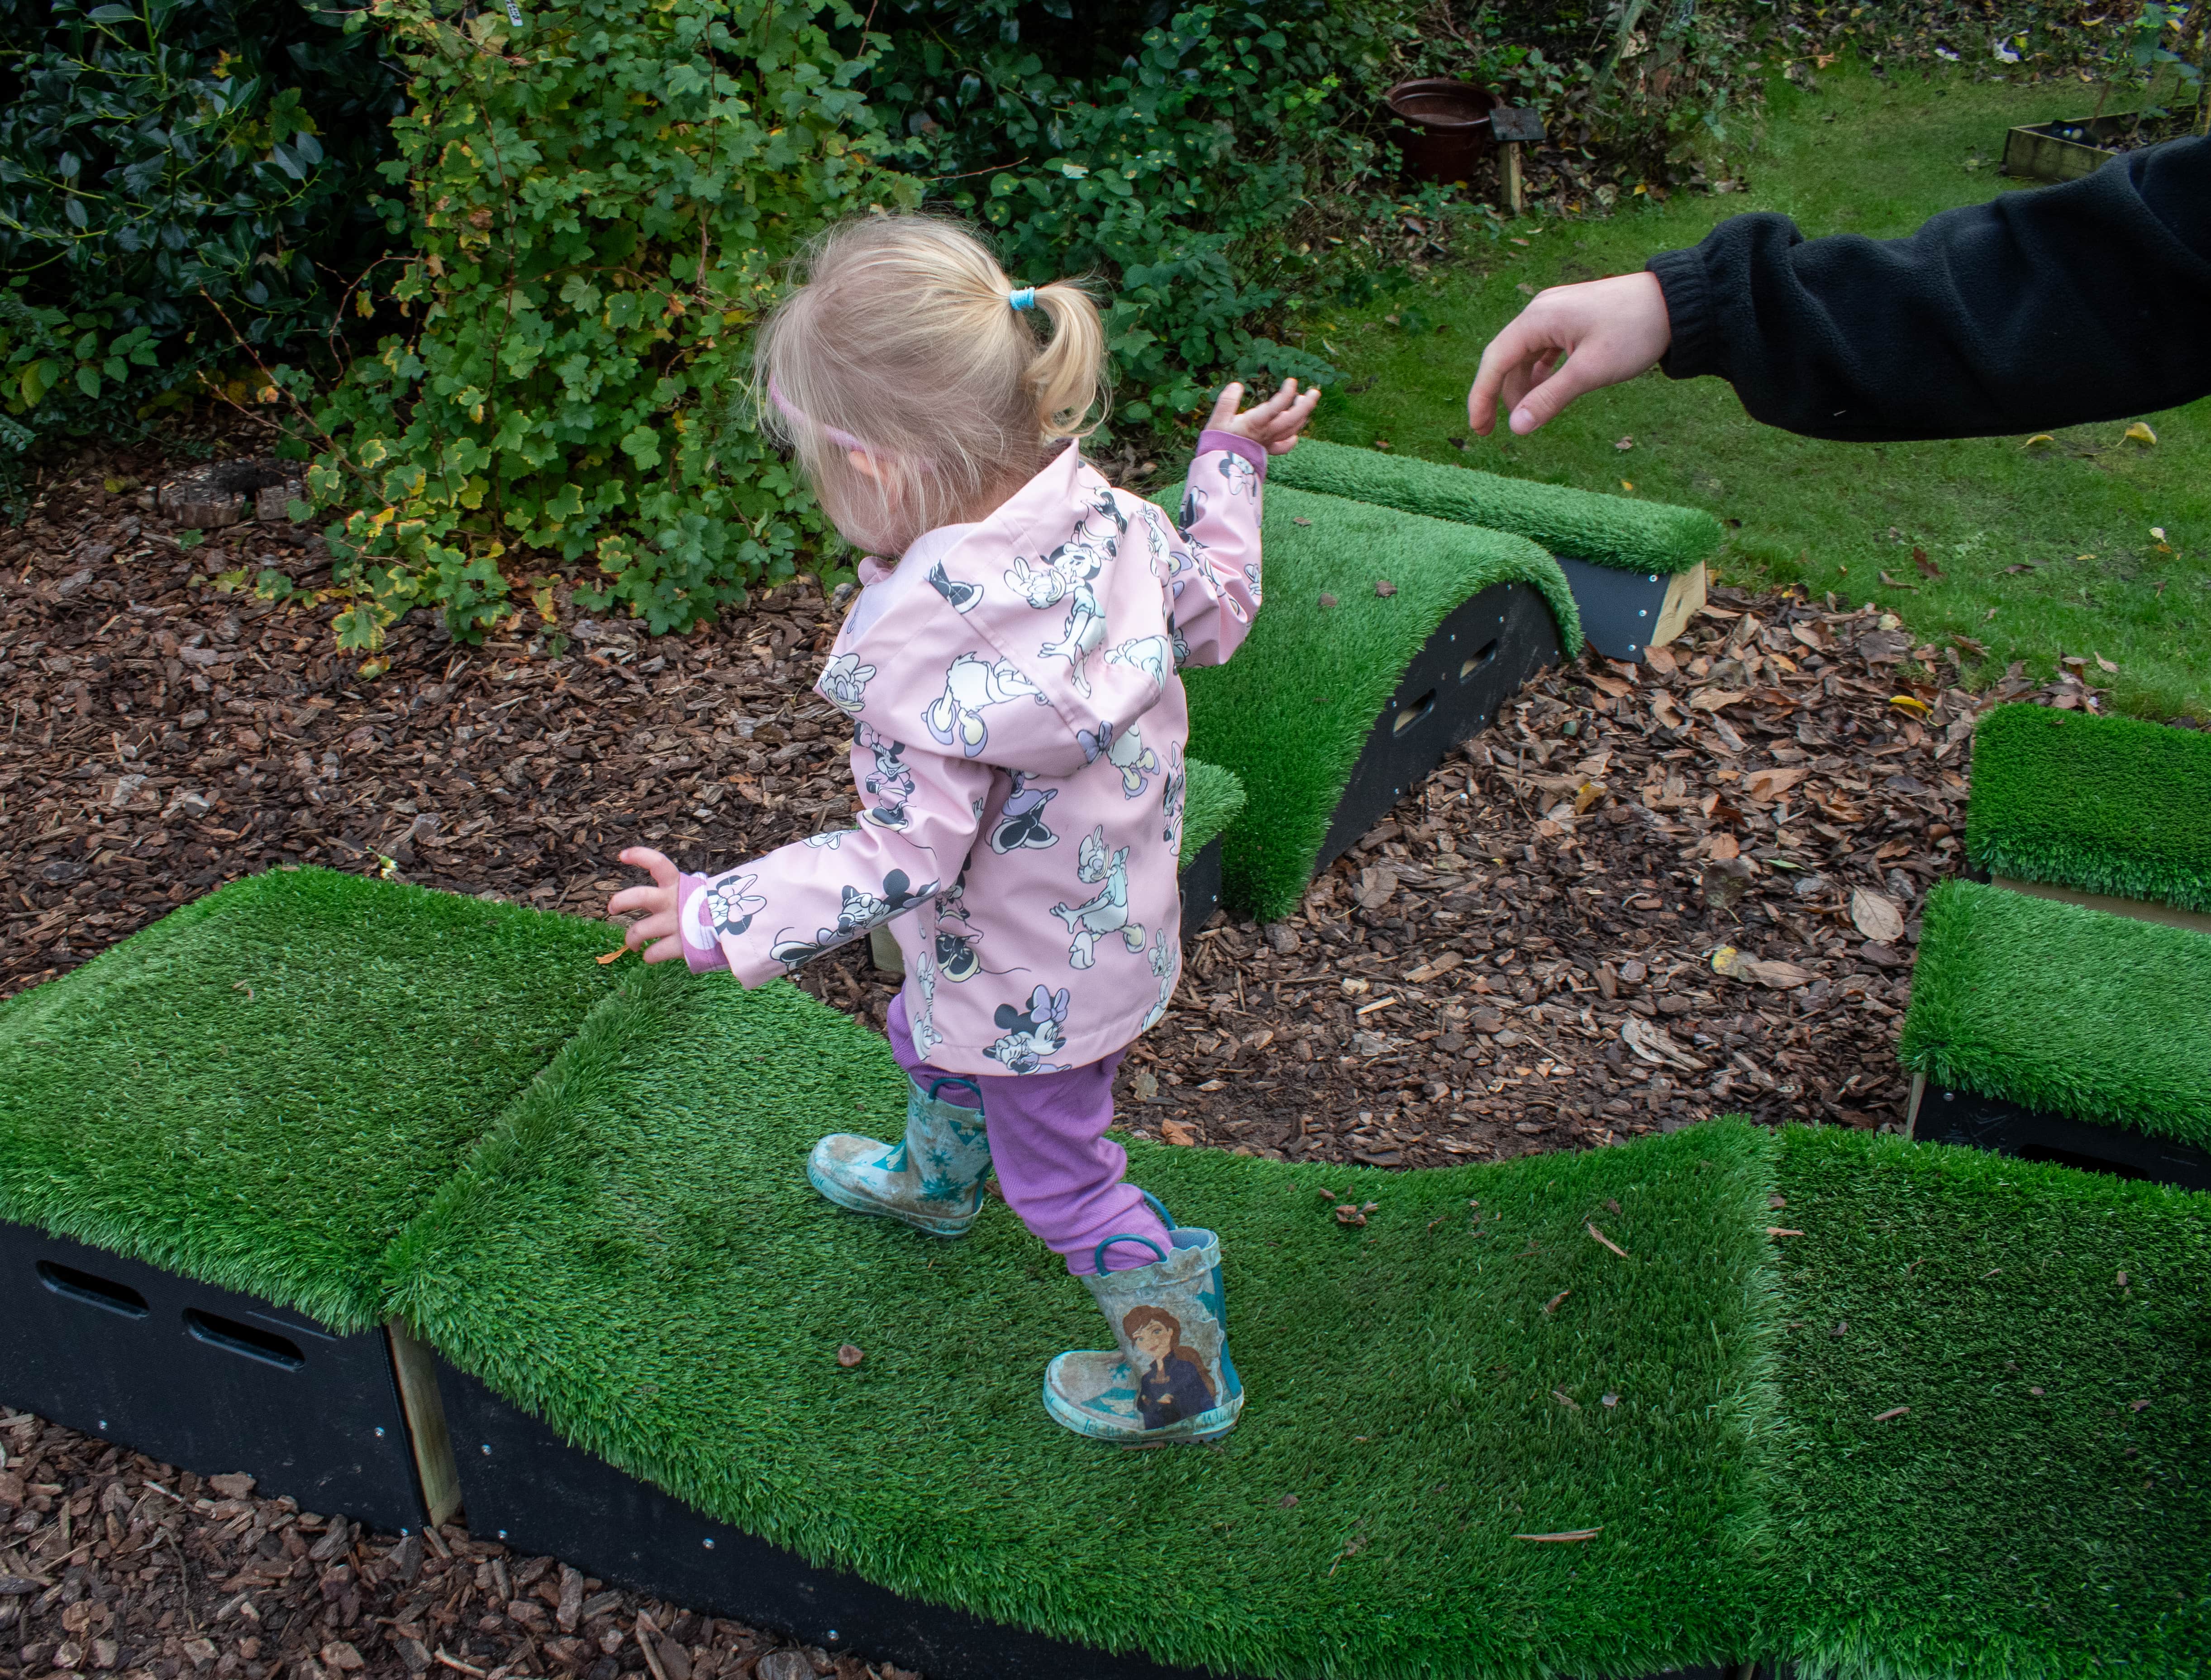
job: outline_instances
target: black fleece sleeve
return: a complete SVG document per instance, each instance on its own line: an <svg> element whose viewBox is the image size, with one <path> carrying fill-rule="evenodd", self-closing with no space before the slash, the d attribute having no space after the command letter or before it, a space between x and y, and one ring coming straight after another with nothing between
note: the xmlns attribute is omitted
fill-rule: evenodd
<svg viewBox="0 0 2211 1680"><path fill-rule="evenodd" d="M1662 367L1675 379L1712 373L1728 380L1754 419L1802 434L1847 441L2002 434L2156 411L2211 393L2211 137L2178 141L2119 157L2090 177L1937 215L1909 238L1881 242L1851 234L1806 240L1786 216L1762 212L1729 219L1692 250L1660 253L1647 265L1661 282L1672 324L1672 344Z"/></svg>

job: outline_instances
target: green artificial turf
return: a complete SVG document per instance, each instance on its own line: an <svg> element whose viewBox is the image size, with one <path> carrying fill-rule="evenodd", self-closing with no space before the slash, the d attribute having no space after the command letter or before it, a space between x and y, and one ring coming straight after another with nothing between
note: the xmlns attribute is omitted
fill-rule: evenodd
<svg viewBox="0 0 2211 1680"><path fill-rule="evenodd" d="M1225 666L1185 669L1192 751L1234 772L1247 799L1223 846L1227 901L1267 921L1289 914L1309 882L1338 798L1402 671L1451 611L1487 586L1511 579L1532 584L1551 605L1567 657L1579 655L1579 619L1562 573L1547 553L1525 538L1280 486L1268 488L1264 519L1265 601L1243 646Z"/></svg>
<svg viewBox="0 0 2211 1680"><path fill-rule="evenodd" d="M1678 573L1711 557L1724 535L1718 519L1705 511L1641 500L1317 441L1307 441L1269 465L1270 482L1523 536L1554 553L1621 569Z"/></svg>
<svg viewBox="0 0 2211 1680"><path fill-rule="evenodd" d="M1186 779L1179 865L1186 868L1205 846L1228 827L1245 804L1245 797L1239 778L1226 768L1192 759L1185 761Z"/></svg>
<svg viewBox="0 0 2211 1680"><path fill-rule="evenodd" d="M1550 425L1525 438L1469 435L1465 399L1485 344L1544 288L1640 270L1654 251L1693 247L1716 224L1742 211L1781 211L1807 235L1904 236L1940 210L2041 185L1996 175L2008 128L2093 112L2105 89L2042 78L1991 81L1985 58L1929 76L1921 66L1892 63L1879 75L1849 57L1826 69L1795 64L1817 92L1772 76L1763 108L1731 110L1705 171L1734 192L1623 195L1616 209L1560 218L1546 204L1492 231L1471 215L1428 272L1357 307L1322 303L1295 324L1293 340L1327 356L1347 377L1324 396L1311 435L1363 449L1387 439L1394 454L1708 510L1729 525L1720 580L1757 588L1801 581L1815 599L1832 590L1845 607L1870 601L1901 615L1920 640L1958 648L1972 685L1995 682L2017 660L2038 681L2057 676L2059 656L2104 655L2119 670L2087 670L2130 714L2211 716L2211 397L2149 419L2157 443L2128 440L2130 415L2060 429L2044 443L2028 428L2007 437L1871 445L1806 440L1752 422L1723 380L1672 381L1657 371L1581 398ZM1307 448L1303 443L1269 470L1277 476ZM2107 109L2135 96L2113 88Z"/></svg>
<svg viewBox="0 0 2211 1680"><path fill-rule="evenodd" d="M364 1329L383 1317L379 1256L615 982L591 958L614 943L605 927L315 869L258 875L182 908L70 973L21 995L0 1017L0 1216L305 1311L340 1331Z"/></svg>
<svg viewBox="0 0 2211 1680"><path fill-rule="evenodd" d="M1940 884L1929 896L1899 1052L1905 1064L1930 1078L2036 1109L2211 1147L2211 936L1962 880Z"/></svg>
<svg viewBox="0 0 2211 1680"><path fill-rule="evenodd" d="M2025 880L2211 913L2211 734L2129 719L2015 703L1984 713L1976 727L1966 844L1969 859L1980 870Z"/></svg>
<svg viewBox="0 0 2211 1680"><path fill-rule="evenodd" d="M1063 1434L1039 1400L1047 1360L1107 1334L1084 1288L993 1198L969 1237L950 1243L838 1210L812 1192L803 1168L809 1145L827 1130L895 1131L906 1084L881 1040L784 982L754 990L657 970L637 991L608 1001L391 1254L396 1302L441 1352L591 1450L727 1522L899 1592L1087 1642L1259 1677L1633 1676L1739 1655L1763 1586L1750 1565L1761 1505L1751 1440L1763 1416L1770 1136L1725 1123L1588 1154L1402 1174L1133 1144L1131 1174L1184 1220L1221 1233L1232 1345L1251 1398L1223 1447L1129 1453ZM1336 1222L1336 1201L1378 1203L1362 1228ZM1579 1544L1513 1538L1588 1528L1602 1532ZM1584 1228L1592 1219L1630 1258L1610 1253Z"/></svg>
<svg viewBox="0 0 2211 1680"><path fill-rule="evenodd" d="M1774 1222L1803 1233L1779 1240L1779 1329L1774 1369L1779 1402L1767 1653L1795 1659L1798 1675L1848 1680L2052 1680L2092 1674L2180 1677L2211 1671L2211 1197L2050 1166L1838 1129L1783 1132Z"/></svg>

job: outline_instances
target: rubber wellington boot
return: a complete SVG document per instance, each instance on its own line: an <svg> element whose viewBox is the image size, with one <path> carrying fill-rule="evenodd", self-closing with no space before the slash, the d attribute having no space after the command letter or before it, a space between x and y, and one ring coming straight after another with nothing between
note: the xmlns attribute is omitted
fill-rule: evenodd
<svg viewBox="0 0 2211 1680"><path fill-rule="evenodd" d="M934 1080L927 1092L911 1080L905 1137L895 1146L854 1134L833 1134L816 1143L807 1165L809 1180L826 1198L849 1210L896 1219L930 1234L949 1238L966 1234L980 1210L990 1159L978 1085L966 1078ZM947 1087L962 1088L973 1094L978 1106L971 1108L942 1098Z"/></svg>
<svg viewBox="0 0 2211 1680"><path fill-rule="evenodd" d="M1170 1231L1168 1252L1145 1237L1116 1236L1097 1246L1098 1272L1084 1279L1115 1333L1115 1350L1064 1352L1051 1362L1044 1379L1044 1404L1053 1419L1075 1434L1131 1447L1213 1440L1233 1428L1245 1396L1227 1346L1218 1237L1209 1230L1178 1228L1159 1210ZM1106 1251L1116 1244L1136 1244L1159 1257L1149 1265L1108 1273L1102 1269Z"/></svg>

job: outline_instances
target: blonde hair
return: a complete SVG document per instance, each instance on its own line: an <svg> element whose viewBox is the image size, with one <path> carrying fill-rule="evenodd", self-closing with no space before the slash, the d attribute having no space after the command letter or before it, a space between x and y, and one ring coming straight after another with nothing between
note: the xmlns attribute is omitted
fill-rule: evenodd
<svg viewBox="0 0 2211 1680"><path fill-rule="evenodd" d="M804 280L767 320L756 343L754 403L766 430L791 446L839 533L860 549L895 559L922 532L972 513L985 493L1034 475L1053 440L1085 436L1104 417L1104 331L1098 306L1078 282L1062 280L1033 288L1033 307L1014 307L1015 287L988 249L960 225L929 216L876 215L845 221L817 239L803 258ZM876 471L863 472L848 457L856 449Z"/></svg>

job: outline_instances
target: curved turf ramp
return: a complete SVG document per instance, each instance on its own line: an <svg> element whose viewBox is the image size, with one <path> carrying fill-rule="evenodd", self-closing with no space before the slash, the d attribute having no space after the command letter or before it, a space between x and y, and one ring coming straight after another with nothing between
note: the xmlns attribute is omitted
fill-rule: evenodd
<svg viewBox="0 0 2211 1680"><path fill-rule="evenodd" d="M2201 1150L2211 1146L2211 937L1961 880L1941 883L1929 896L1899 1052L1903 1062L1929 1082L2099 1127L2120 1129ZM1923 1135L1931 1111L1922 1101Z"/></svg>
<svg viewBox="0 0 2211 1680"><path fill-rule="evenodd" d="M1707 561L1723 541L1718 519L1705 511L1624 498L1308 440L1269 464L1269 487L1286 486L1391 507L1401 511L1519 535L1556 554L1628 572L1681 573Z"/></svg>
<svg viewBox="0 0 2211 1680"><path fill-rule="evenodd" d="M1768 1399L1754 1343L1765 1315L1769 1138L1727 1124L1592 1154L1408 1174L1314 1168L1137 1145L1134 1174L1182 1217L1221 1231L1233 1343L1253 1401L1224 1447L1127 1453L1073 1440L1045 1417L1038 1394L1047 1358L1100 1333L1088 1296L995 1200L969 1239L948 1243L841 1213L811 1193L802 1162L823 1130L895 1124L905 1084L881 1041L784 983L752 992L663 972L602 1008L393 1252L396 1301L445 1356L575 1444L662 1488L691 1510L641 1545L615 1530L618 1501L585 1496L519 1526L469 1439L457 1442L472 1525L614 1575L621 1558L661 1559L693 1582L718 1531L730 1567L686 1600L856 1647L850 1615L868 1620L866 1654L948 1679L1136 1671L990 1628L1247 1676L1633 1676L1738 1657L1759 1588L1751 1433ZM842 1597L792 1560L856 1575L889 1598ZM1336 1199L1378 1204L1363 1227L1336 1221Z"/></svg>
<svg viewBox="0 0 2211 1680"><path fill-rule="evenodd" d="M392 1527L420 1524L423 1512L383 1325L383 1252L616 981L590 959L608 943L603 928L408 887L306 869L247 879L177 912L69 974L19 996L0 1020L0 1398L201 1471L250 1470L267 1488Z"/></svg>
<svg viewBox="0 0 2211 1680"><path fill-rule="evenodd" d="M1244 806L1245 798L1240 781L1227 769L1192 759L1185 761L1183 826L1179 851L1179 885L1182 895L1181 936L1186 939L1194 936L1220 907L1224 894L1223 833Z"/></svg>
<svg viewBox="0 0 2211 1680"><path fill-rule="evenodd" d="M1984 713L1976 726L1966 844L1969 861L1991 875L2122 899L2157 902L2201 915L2211 913L2211 734L2135 720L2014 703Z"/></svg>
<svg viewBox="0 0 2211 1680"><path fill-rule="evenodd" d="M1782 1132L1776 1222L1801 1234L1778 1239L1780 1320L1772 1373L1778 1404L1766 1653L1793 1661L1803 1680L1948 1676L1962 1680L2052 1680L2078 1675L2198 1676L2211 1669L2211 1489L2202 1446L2211 1430L2211 1373L2204 1332L2211 1311L2211 1197L1834 1128Z"/></svg>
<svg viewBox="0 0 2211 1680"><path fill-rule="evenodd" d="M1548 555L1524 539L1282 487L1269 487L1265 500L1266 600L1243 647L1226 666L1184 670L1192 752L1235 772L1247 800L1225 838L1227 901L1234 908L1270 921L1291 913L1316 870L1347 846L1455 744L1485 725L1534 670L1580 649L1578 619L1561 573Z"/></svg>

